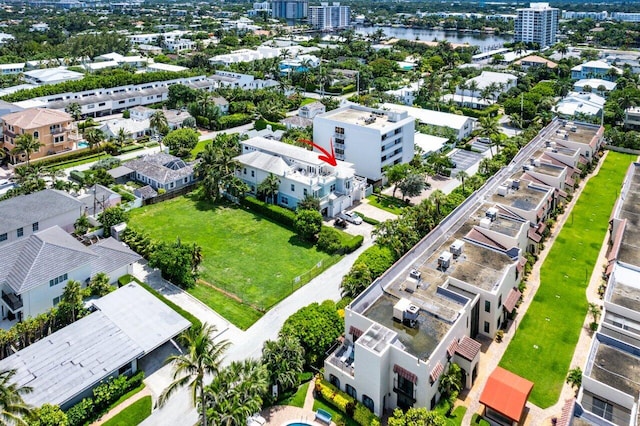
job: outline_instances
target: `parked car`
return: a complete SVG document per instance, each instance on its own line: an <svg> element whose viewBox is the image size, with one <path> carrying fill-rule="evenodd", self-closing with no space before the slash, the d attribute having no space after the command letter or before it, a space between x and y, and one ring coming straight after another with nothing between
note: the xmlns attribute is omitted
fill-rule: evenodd
<svg viewBox="0 0 640 426"><path fill-rule="evenodd" d="M348 225L347 221L346 220L339 217L337 217L334 222L334 226L345 229Z"/></svg>
<svg viewBox="0 0 640 426"><path fill-rule="evenodd" d="M347 221L348 222L358 225L362 224L363 220L362 219L357 213L348 211L343 211L337 216Z"/></svg>

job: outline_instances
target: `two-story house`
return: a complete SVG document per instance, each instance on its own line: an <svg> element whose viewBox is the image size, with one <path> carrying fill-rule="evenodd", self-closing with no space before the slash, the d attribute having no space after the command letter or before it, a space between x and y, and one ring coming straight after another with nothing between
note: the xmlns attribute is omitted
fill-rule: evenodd
<svg viewBox="0 0 640 426"><path fill-rule="evenodd" d="M126 176L130 179L147 184L156 191L161 189L168 192L177 190L186 186L192 185L196 180L194 169L195 162L187 162L170 154L160 153L158 154L146 155L127 162L125 166L121 166L117 168L118 175L113 176L121 179ZM113 173L117 170L113 168Z"/></svg>
<svg viewBox="0 0 640 426"><path fill-rule="evenodd" d="M337 166L332 166L318 158L319 154L300 147L260 137L255 137L241 142L242 152L236 159L241 165L235 174L249 185L251 194L257 194L259 185L271 174L277 176L280 182L277 197L277 204L293 209L308 195L319 199L321 211L324 216L332 217L364 197L366 185L363 179L356 177L354 167L350 164L339 161Z"/></svg>
<svg viewBox="0 0 640 426"><path fill-rule="evenodd" d="M85 211L85 206L82 202L63 191L52 189L47 189L26 195L21 195L0 201L0 247L27 237L34 233L57 225L68 232L73 231L75 222Z"/></svg>
<svg viewBox="0 0 640 426"><path fill-rule="evenodd" d="M2 119L4 140L2 144L4 149L10 156L12 162L16 163L26 160L26 155L22 153L13 154L12 152L16 146L16 139L20 134L29 133L43 145L38 150L30 154L31 159L40 158L44 156L73 149L74 144L78 137L72 126L73 121L71 115L65 112L42 108L32 108L5 115Z"/></svg>
<svg viewBox="0 0 640 426"><path fill-rule="evenodd" d="M576 66L571 69L571 78L576 80L594 78L604 79L610 81L614 81L622 74L622 70L604 61L590 61Z"/></svg>

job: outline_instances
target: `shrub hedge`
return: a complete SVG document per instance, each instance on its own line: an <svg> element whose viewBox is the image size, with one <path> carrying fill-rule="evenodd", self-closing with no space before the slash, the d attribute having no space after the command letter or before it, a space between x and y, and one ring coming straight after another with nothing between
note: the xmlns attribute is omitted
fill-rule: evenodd
<svg viewBox="0 0 640 426"><path fill-rule="evenodd" d="M66 412L69 426L81 426L94 421L98 418L109 408L110 404L116 401L132 389L139 387L144 378L144 372L141 371L130 377L125 376L111 377L93 389L93 397L85 398Z"/></svg>
<svg viewBox="0 0 640 426"><path fill-rule="evenodd" d="M251 197L246 197L240 203L251 210L277 222L284 226L293 230L295 221L295 212L285 208L263 202Z"/></svg>
<svg viewBox="0 0 640 426"><path fill-rule="evenodd" d="M375 424L379 424L379 419L364 405L345 393L341 391L334 386L322 379L316 379L315 384L315 389L317 394L328 403L332 405L337 409L351 418L362 426L369 426Z"/></svg>
<svg viewBox="0 0 640 426"><path fill-rule="evenodd" d="M280 123L279 123L268 121L262 118L259 118L255 123L255 129L257 130L261 130L266 129L267 125L271 125L272 126L272 130L286 130L286 126Z"/></svg>

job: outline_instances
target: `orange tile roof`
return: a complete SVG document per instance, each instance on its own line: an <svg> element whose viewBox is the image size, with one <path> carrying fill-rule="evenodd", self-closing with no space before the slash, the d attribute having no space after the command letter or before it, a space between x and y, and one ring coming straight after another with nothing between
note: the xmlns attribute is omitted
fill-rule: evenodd
<svg viewBox="0 0 640 426"><path fill-rule="evenodd" d="M5 115L2 119L6 124L15 126L21 129L35 129L44 126L61 123L67 121L72 121L71 115L63 111L41 108L32 108Z"/></svg>
<svg viewBox="0 0 640 426"><path fill-rule="evenodd" d="M490 408L516 422L520 422L527 400L534 384L523 378L500 367L497 367L488 379L480 398L479 402Z"/></svg>

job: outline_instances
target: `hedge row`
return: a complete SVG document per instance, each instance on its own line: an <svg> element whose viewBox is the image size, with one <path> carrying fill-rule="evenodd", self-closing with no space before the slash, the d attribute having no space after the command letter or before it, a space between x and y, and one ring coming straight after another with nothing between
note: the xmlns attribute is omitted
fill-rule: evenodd
<svg viewBox="0 0 640 426"><path fill-rule="evenodd" d="M286 126L280 123L279 123L268 121L262 118L259 118L255 123L255 129L259 131L264 129L268 126L266 125L271 125L273 131L280 130L286 130Z"/></svg>
<svg viewBox="0 0 640 426"><path fill-rule="evenodd" d="M359 248L363 242L363 236L359 235L354 236L327 226L322 226L320 233L318 235L317 248L329 254L346 254L351 253Z"/></svg>
<svg viewBox="0 0 640 426"><path fill-rule="evenodd" d="M144 372L141 371L130 377L125 376L111 377L107 381L102 383L93 389L93 397L85 398L66 412L69 426L81 426L94 421L100 417L109 407L114 402L131 390L140 386L144 378Z"/></svg>
<svg viewBox="0 0 640 426"><path fill-rule="evenodd" d="M249 209L275 221L288 228L294 229L295 217L295 212L279 206L263 202L251 197L246 197L241 202L241 204Z"/></svg>
<svg viewBox="0 0 640 426"><path fill-rule="evenodd" d="M327 402L362 426L371 426L376 424L380 424L379 419L367 408L361 403L324 380L320 380L316 379L315 386L316 392Z"/></svg>

